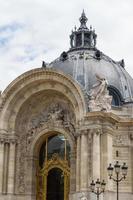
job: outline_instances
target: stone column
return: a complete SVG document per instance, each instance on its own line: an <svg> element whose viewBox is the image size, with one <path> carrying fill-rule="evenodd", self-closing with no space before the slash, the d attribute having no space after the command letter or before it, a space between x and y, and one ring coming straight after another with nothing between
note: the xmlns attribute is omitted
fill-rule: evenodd
<svg viewBox="0 0 133 200"><path fill-rule="evenodd" d="M0 193L4 192L2 191L3 189L3 169L4 165L3 167L4 163L4 142L1 138L0 143Z"/></svg>
<svg viewBox="0 0 133 200"><path fill-rule="evenodd" d="M13 140L10 142L9 155L9 162L8 177L8 193L13 194L14 192L14 182L15 176L14 178L15 172L15 148L16 144L15 140Z"/></svg>
<svg viewBox="0 0 133 200"><path fill-rule="evenodd" d="M37 165L35 164L37 163L36 160L38 159L32 156L27 156L26 165L26 192L31 195L35 195L36 190L35 186L36 180L36 169Z"/></svg>
<svg viewBox="0 0 133 200"><path fill-rule="evenodd" d="M71 152L70 163L71 163L70 174L71 174L70 181L70 192L73 193L75 192L76 188L76 183L75 185L76 179L76 172L75 174L76 165L75 152L73 152L75 151Z"/></svg>
<svg viewBox="0 0 133 200"><path fill-rule="evenodd" d="M111 133L108 133L107 131L105 132L101 135L101 153L102 151L101 158L101 163L102 179L104 179L105 180L107 184L106 186L106 190L111 190L112 192L113 188L113 181L110 181L108 175L107 168L109 165L109 163L113 163L113 144L112 137Z"/></svg>
<svg viewBox="0 0 133 200"><path fill-rule="evenodd" d="M133 191L133 133L130 134L131 144L131 175L132 189L132 193Z"/></svg>
<svg viewBox="0 0 133 200"><path fill-rule="evenodd" d="M7 192L7 182L8 172L8 168L9 154L9 141L8 138L5 142L4 147L4 163L3 178L3 193L6 194Z"/></svg>
<svg viewBox="0 0 133 200"><path fill-rule="evenodd" d="M80 142L80 137L79 135L77 139L77 143L76 154L77 152L76 159L76 191L80 191L80 166L81 160L80 162L81 148L81 142L80 144L81 140Z"/></svg>
<svg viewBox="0 0 133 200"><path fill-rule="evenodd" d="M93 180L96 180L98 177L100 180L100 132L101 131L97 130L98 131L94 130L93 137L93 145L92 149L93 147L92 154L93 154L92 157L92 163L93 161L92 166L93 166L92 169L93 173L92 171Z"/></svg>
<svg viewBox="0 0 133 200"><path fill-rule="evenodd" d="M88 135L84 132L83 134L82 132L81 139L81 159L80 168L81 166L80 171L80 190L83 191L87 191L88 187Z"/></svg>
<svg viewBox="0 0 133 200"><path fill-rule="evenodd" d="M84 32L82 32L82 38L81 36L82 42L82 46L84 46Z"/></svg>

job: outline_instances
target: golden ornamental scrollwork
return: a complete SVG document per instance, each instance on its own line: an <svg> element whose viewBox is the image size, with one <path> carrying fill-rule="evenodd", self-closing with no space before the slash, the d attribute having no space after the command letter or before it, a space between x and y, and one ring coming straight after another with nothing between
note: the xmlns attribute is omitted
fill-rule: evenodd
<svg viewBox="0 0 133 200"><path fill-rule="evenodd" d="M68 163L68 161L64 159L61 159L58 154L53 154L51 159L45 161L45 164L43 168L41 169L40 170L38 166L37 179L37 200L47 200L47 179L49 171L54 168L58 168L62 170L62 173L64 177L64 200L68 200L69 190L69 185L70 173L70 169Z"/></svg>

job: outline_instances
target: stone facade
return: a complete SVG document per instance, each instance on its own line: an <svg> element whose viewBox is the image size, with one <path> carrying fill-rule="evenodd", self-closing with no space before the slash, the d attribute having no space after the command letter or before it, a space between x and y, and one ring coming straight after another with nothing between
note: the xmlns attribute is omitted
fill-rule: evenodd
<svg viewBox="0 0 133 200"><path fill-rule="evenodd" d="M121 200L127 199L132 200L133 198L133 120L128 114L131 108L122 108L117 110L112 108L108 111L95 111L89 112L89 99L81 88L79 84L70 77L57 70L38 68L25 73L12 82L1 95L0 108L0 194L0 200L36 200L36 164L38 160L38 153L40 146L47 135L51 132L57 132L65 135L69 142L71 147L70 180L69 200L75 200L83 198L93 200L94 198L90 191L90 183L92 179L105 179L107 184L105 194L101 199L106 199L110 200L115 198L115 184L108 178L107 169L108 164L112 163L116 160L127 163L129 168L127 179L120 184L120 192ZM83 192L86 197L82 197Z"/></svg>

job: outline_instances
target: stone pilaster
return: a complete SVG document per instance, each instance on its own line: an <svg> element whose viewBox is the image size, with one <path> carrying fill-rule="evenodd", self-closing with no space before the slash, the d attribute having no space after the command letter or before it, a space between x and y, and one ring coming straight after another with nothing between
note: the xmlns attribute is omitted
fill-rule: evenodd
<svg viewBox="0 0 133 200"><path fill-rule="evenodd" d="M7 139L5 140L4 149L4 163L3 178L3 193L6 194L7 192L7 187L8 173L8 168L9 154L9 140Z"/></svg>
<svg viewBox="0 0 133 200"><path fill-rule="evenodd" d="M4 141L2 138L0 141L0 193L4 192L2 191L3 189L3 169L4 165L3 167L4 161Z"/></svg>
<svg viewBox="0 0 133 200"><path fill-rule="evenodd" d="M80 171L80 190L82 191L86 191L88 188L88 136L86 131L84 131L81 136L81 159L80 168L81 166Z"/></svg>
<svg viewBox="0 0 133 200"><path fill-rule="evenodd" d="M94 130L93 135L93 145L92 149L93 147L92 154L93 154L92 157L92 163L93 161L92 166L93 166L92 169L93 172L92 173L93 180L96 180L98 177L100 180L100 130Z"/></svg>
<svg viewBox="0 0 133 200"><path fill-rule="evenodd" d="M107 184L106 186L106 190L111 190L112 192L113 188L113 181L110 181L108 175L107 168L109 165L109 163L113 163L113 141L112 134L107 132L108 131L104 132L101 136L101 178L105 180Z"/></svg>
<svg viewBox="0 0 133 200"><path fill-rule="evenodd" d="M71 164L70 172L71 176L70 181L70 192L73 193L76 191L76 182L75 184L76 180L76 172L75 168L76 170L76 165L75 152L71 152L70 162Z"/></svg>
<svg viewBox="0 0 133 200"><path fill-rule="evenodd" d="M132 186L132 193L133 191L133 133L130 134L131 146L131 174L132 178L131 176L131 180L132 184L131 182Z"/></svg>
<svg viewBox="0 0 133 200"><path fill-rule="evenodd" d="M81 148L81 142L80 137L79 135L77 139L77 143L76 154L77 152L76 159L76 191L80 191L80 165L81 161L80 163Z"/></svg>
<svg viewBox="0 0 133 200"><path fill-rule="evenodd" d="M14 178L15 172L15 148L16 144L15 140L11 140L10 142L9 153L9 161L8 176L8 193L13 194L14 192L14 184L15 176Z"/></svg>

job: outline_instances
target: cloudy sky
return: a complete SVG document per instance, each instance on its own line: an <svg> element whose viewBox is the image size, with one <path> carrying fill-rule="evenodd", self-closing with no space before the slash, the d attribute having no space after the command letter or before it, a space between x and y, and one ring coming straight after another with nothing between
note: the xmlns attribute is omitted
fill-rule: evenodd
<svg viewBox="0 0 133 200"><path fill-rule="evenodd" d="M97 47L107 55L117 61L121 60L123 58L125 59L126 69L131 75L133 78L133 52L132 48L133 42L133 0L50 0L0 0L0 90L4 90L10 82L18 76L26 71L41 66L42 59L46 62L50 62L60 55L62 51L69 49L69 35L74 26L79 26L79 18L83 9L84 9L88 19L88 26L92 25L95 29L98 36Z"/></svg>

